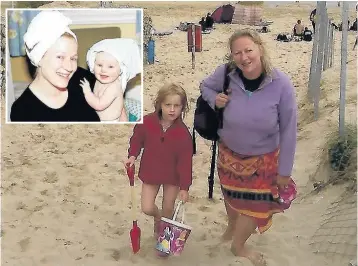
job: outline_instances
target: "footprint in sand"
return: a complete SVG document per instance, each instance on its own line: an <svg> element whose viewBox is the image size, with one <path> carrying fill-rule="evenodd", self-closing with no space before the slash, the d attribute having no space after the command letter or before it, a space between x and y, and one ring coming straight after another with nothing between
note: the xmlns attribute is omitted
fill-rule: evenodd
<svg viewBox="0 0 358 266"><path fill-rule="evenodd" d="M264 256L269 266L274 265L291 265L292 263L288 257L293 255L288 253L286 254L285 252L281 252L275 248L274 248L268 243L265 244L267 245L263 245L259 247L258 246L258 251L265 255Z"/></svg>
<svg viewBox="0 0 358 266"><path fill-rule="evenodd" d="M125 260L130 260L133 264L137 264L139 259L140 260L145 259L148 263L148 260L152 252L154 255L155 240L151 237L147 237L149 238L142 238L141 240L140 249L138 253L134 254L133 253L132 249L131 244L132 243L128 242L128 245L121 246L118 250L119 255L120 253L120 258L122 261ZM109 250L112 251L116 249L114 249Z"/></svg>
<svg viewBox="0 0 358 266"><path fill-rule="evenodd" d="M194 237L195 241L199 242L203 242L207 240L208 239L207 234L203 233L205 234L201 234L200 236L196 236Z"/></svg>
<svg viewBox="0 0 358 266"><path fill-rule="evenodd" d="M29 237L27 237L23 239L18 242L19 246L20 244L21 252L25 252L28 248L30 243L30 239L32 238Z"/></svg>
<svg viewBox="0 0 358 266"><path fill-rule="evenodd" d="M127 231L123 228L118 229L114 230L113 234L120 236L121 236Z"/></svg>
<svg viewBox="0 0 358 266"><path fill-rule="evenodd" d="M211 246L206 246L205 249L207 251L207 255L211 258L217 257L218 255L221 251L220 246L218 245L209 245Z"/></svg>
<svg viewBox="0 0 358 266"><path fill-rule="evenodd" d="M115 261L119 261L120 257L121 257L120 255L120 251L117 249L113 249L109 250L111 251L111 256Z"/></svg>
<svg viewBox="0 0 358 266"><path fill-rule="evenodd" d="M24 202L21 201L17 203L16 211L17 210L26 209L27 206L26 205Z"/></svg>
<svg viewBox="0 0 358 266"><path fill-rule="evenodd" d="M265 256L266 261L268 266L281 265L291 265L292 263L291 261L284 256L281 255L281 252L280 252L275 255L275 259L270 258L270 256L268 255Z"/></svg>
<svg viewBox="0 0 358 266"><path fill-rule="evenodd" d="M43 182L48 183L56 183L58 180L58 176L56 172L54 171L46 171L45 174L45 179L44 177Z"/></svg>
<svg viewBox="0 0 358 266"><path fill-rule="evenodd" d="M201 206L197 209L200 211L205 212L209 212L210 210L210 208L206 206Z"/></svg>

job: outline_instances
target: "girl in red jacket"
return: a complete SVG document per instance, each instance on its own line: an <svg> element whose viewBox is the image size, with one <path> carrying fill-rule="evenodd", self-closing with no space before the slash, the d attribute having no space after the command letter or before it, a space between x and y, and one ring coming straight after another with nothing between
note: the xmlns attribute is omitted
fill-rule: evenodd
<svg viewBox="0 0 358 266"><path fill-rule="evenodd" d="M175 202L178 195L180 200L186 202L189 197L188 190L192 183L192 161L193 151L191 135L188 129L182 119L188 110L188 103L186 94L183 88L175 84L166 84L158 92L154 103L155 111L143 117L143 124L137 124L134 128L133 134L130 140L130 146L128 152L128 158L124 165L129 166L133 165L143 147L143 153L141 157L139 173L139 179L142 180L141 205L142 211L146 214L154 217L154 233L157 234L159 222L162 216L171 219L173 214ZM163 186L163 193L162 210L160 211L154 202L161 186Z"/></svg>

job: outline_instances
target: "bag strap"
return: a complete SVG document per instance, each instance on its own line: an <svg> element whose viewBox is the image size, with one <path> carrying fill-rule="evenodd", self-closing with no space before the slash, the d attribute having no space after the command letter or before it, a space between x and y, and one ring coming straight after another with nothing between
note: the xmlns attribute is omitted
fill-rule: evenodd
<svg viewBox="0 0 358 266"><path fill-rule="evenodd" d="M226 95L228 95L228 92L227 92L230 80L228 74L229 74L230 64L231 63L227 63L225 66L225 72L223 88L223 93ZM219 129L223 128L223 108L222 108L218 110L218 115Z"/></svg>
<svg viewBox="0 0 358 266"><path fill-rule="evenodd" d="M210 173L208 179L208 183L209 187L208 196L210 200L213 196L214 177L215 175L216 156L217 144L217 140L212 141L212 155L211 160ZM227 95L229 94L227 92L230 80L228 75L230 71L230 65L228 62L225 66L225 74L223 88L223 93ZM219 124L218 127L219 129L223 127L223 108L217 110L218 120Z"/></svg>
<svg viewBox="0 0 358 266"><path fill-rule="evenodd" d="M228 75L230 71L230 65L228 62L225 67L225 76L223 88L223 93L227 95L228 94L227 92L229 84L229 82L230 80Z"/></svg>
<svg viewBox="0 0 358 266"><path fill-rule="evenodd" d="M212 153L210 169L210 173L208 179L208 185L209 189L208 194L209 199L211 199L213 196L213 188L214 184L215 168L216 156L217 140L216 140L212 142Z"/></svg>
<svg viewBox="0 0 358 266"><path fill-rule="evenodd" d="M185 215L185 210L184 205L182 201L179 201L175 210L172 220L175 221L176 221L176 219L178 215L180 208L182 208L182 217L180 222L183 223L184 223Z"/></svg>
<svg viewBox="0 0 358 266"><path fill-rule="evenodd" d="M192 142L193 148L192 146L193 150L193 155L196 155L196 140L195 129L193 125L192 132Z"/></svg>

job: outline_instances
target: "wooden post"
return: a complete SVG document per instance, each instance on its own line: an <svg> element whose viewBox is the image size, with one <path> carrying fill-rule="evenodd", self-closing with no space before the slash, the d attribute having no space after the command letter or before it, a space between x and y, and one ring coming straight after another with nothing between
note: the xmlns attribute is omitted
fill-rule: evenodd
<svg viewBox="0 0 358 266"><path fill-rule="evenodd" d="M325 32L324 50L324 55L323 70L326 70L329 66L329 56L330 38L330 30L332 26L330 22L332 21L328 19L328 15L327 12L325 12L324 17L324 25L326 25Z"/></svg>
<svg viewBox="0 0 358 266"><path fill-rule="evenodd" d="M333 42L333 34L332 30L333 28L332 23L332 19L329 19L328 39L327 44L328 42L328 47L327 64L327 68L330 68L332 65L332 60Z"/></svg>
<svg viewBox="0 0 358 266"><path fill-rule="evenodd" d="M317 68L317 62L319 43L318 44L319 29L319 25L320 24L316 23L316 29L314 35L312 51L311 58L310 72L309 76L308 93L309 98L310 102L313 102L314 100L314 78L316 75L318 69ZM318 16L318 5L317 7L317 11L316 16Z"/></svg>
<svg viewBox="0 0 358 266"><path fill-rule="evenodd" d="M327 12L326 7L326 2L324 1L319 1L317 5L318 23L318 31L316 35L315 33L315 38L318 38L318 52L316 70L315 76L313 77L313 81L314 103L314 119L318 121L319 106L320 90L321 72L322 74L323 59L324 45L326 29L327 25L324 24L324 12Z"/></svg>
<svg viewBox="0 0 358 266"><path fill-rule="evenodd" d="M191 35L192 33L192 39L193 43L192 48L192 69L195 69L195 24L192 24L191 26L192 30Z"/></svg>
<svg viewBox="0 0 358 266"><path fill-rule="evenodd" d="M340 85L340 95L339 118L339 135L340 137L344 137L345 131L345 106L346 102L345 100L346 80L347 72L346 74L347 66L346 64L347 60L347 48L348 26L348 15L349 3L345 1L343 1L342 6L342 31L341 54L341 62Z"/></svg>
<svg viewBox="0 0 358 266"><path fill-rule="evenodd" d="M332 27L331 31L332 37L332 43L331 58L331 66L330 64L331 68L334 64L334 59L335 43L335 32L333 26Z"/></svg>

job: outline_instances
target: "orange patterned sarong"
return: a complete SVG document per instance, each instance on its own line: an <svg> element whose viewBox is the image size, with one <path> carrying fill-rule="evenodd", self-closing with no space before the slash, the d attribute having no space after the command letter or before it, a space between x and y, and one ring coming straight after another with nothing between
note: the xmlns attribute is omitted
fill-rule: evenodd
<svg viewBox="0 0 358 266"><path fill-rule="evenodd" d="M257 224L258 231L262 233L269 229L272 224L272 215L284 211L277 200L278 198L277 186L274 184L277 173L279 149L267 154L256 156L247 156L236 153L229 149L224 143L219 142L218 162L217 169L225 202L234 210L243 215L249 216L255 220Z"/></svg>

